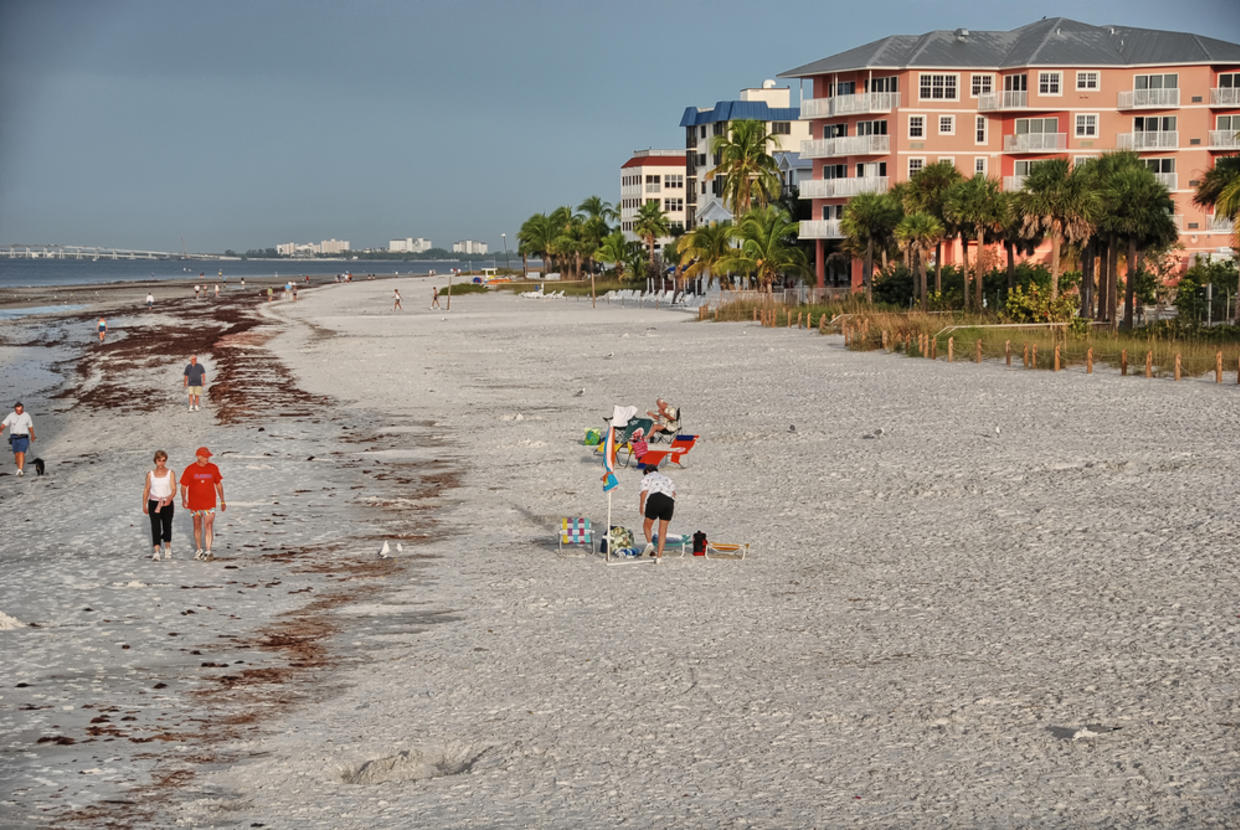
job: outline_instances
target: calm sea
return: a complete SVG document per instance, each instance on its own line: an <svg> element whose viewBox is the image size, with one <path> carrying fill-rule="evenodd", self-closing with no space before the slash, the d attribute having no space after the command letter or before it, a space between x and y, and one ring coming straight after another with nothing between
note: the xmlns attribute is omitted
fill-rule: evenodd
<svg viewBox="0 0 1240 830"><path fill-rule="evenodd" d="M343 260L321 259L301 261L281 260L151 260L30 259L0 258L0 287L68 285L156 280L182 280L191 283L200 279L215 281L222 277L233 281L242 277L295 277L303 275L329 275L350 272L356 277L368 275L420 275L433 270L442 275L454 268L478 269L496 265L490 260L465 262L454 260Z"/></svg>

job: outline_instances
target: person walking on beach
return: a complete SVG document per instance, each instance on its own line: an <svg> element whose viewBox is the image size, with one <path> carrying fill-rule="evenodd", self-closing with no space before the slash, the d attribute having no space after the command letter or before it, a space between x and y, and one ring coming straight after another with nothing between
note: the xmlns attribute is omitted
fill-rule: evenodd
<svg viewBox="0 0 1240 830"><path fill-rule="evenodd" d="M401 303L401 296L398 289L394 289L394 301L393 310L403 310Z"/></svg>
<svg viewBox="0 0 1240 830"><path fill-rule="evenodd" d="M206 376L205 367L198 363L196 355L191 355L190 361L185 369L183 377L183 386L187 390L189 407L189 411L195 411L199 410L200 401Z"/></svg>
<svg viewBox="0 0 1240 830"><path fill-rule="evenodd" d="M107 330L106 318L100 317L98 321L97 327L99 342L101 345L104 341Z"/></svg>
<svg viewBox="0 0 1240 830"><path fill-rule="evenodd" d="M214 284L214 297L217 301L219 299L220 293L221 288L219 283Z"/></svg>
<svg viewBox="0 0 1240 830"><path fill-rule="evenodd" d="M201 288L199 284L195 284L194 289L195 299L199 299L200 297Z"/></svg>
<svg viewBox="0 0 1240 830"><path fill-rule="evenodd" d="M213 561L212 545L213 541L213 526L218 495L218 506L221 511L227 510L220 471L217 466L209 461L213 454L204 446L195 451L195 461L184 470L180 478L182 507L190 511L193 522L193 531L196 547L195 560Z"/></svg>
<svg viewBox="0 0 1240 830"><path fill-rule="evenodd" d="M656 556L656 563L661 561L667 536L668 525L673 516L676 496L675 486L671 479L660 472L657 465L648 466L640 486L639 511L644 519L643 529L647 543L642 555ZM657 554L652 539L652 527L656 518L659 522Z"/></svg>
<svg viewBox="0 0 1240 830"><path fill-rule="evenodd" d="M168 456L162 448L154 453L154 469L147 472L142 497L142 512L149 517L153 549L152 560L156 561L160 560L162 542L162 558L169 561L172 557L171 539L176 483L172 471L166 467Z"/></svg>
<svg viewBox="0 0 1240 830"><path fill-rule="evenodd" d="M146 299L146 305L149 312L153 307L154 302L154 298L152 293L148 292Z"/></svg>
<svg viewBox="0 0 1240 830"><path fill-rule="evenodd" d="M430 307L432 309L441 308L439 301L439 294L437 286L433 286L433 290L432 303Z"/></svg>
<svg viewBox="0 0 1240 830"><path fill-rule="evenodd" d="M15 403L13 412L9 413L0 424L0 433L7 426L10 430L9 442L14 455L16 467L16 473L18 477L24 476L24 469L25 457L30 445L36 438L31 417L24 409L23 405L20 401Z"/></svg>

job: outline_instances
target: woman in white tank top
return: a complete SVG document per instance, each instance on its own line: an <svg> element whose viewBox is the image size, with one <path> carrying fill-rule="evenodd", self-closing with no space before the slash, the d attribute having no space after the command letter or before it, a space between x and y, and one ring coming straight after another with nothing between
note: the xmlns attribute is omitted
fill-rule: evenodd
<svg viewBox="0 0 1240 830"><path fill-rule="evenodd" d="M162 543L163 560L172 559L171 534L174 506L174 497L176 485L172 471L167 468L168 455L164 450L157 450L154 456L155 467L152 471L148 471L142 497L142 511L149 517L151 529L153 550L152 560L160 560Z"/></svg>

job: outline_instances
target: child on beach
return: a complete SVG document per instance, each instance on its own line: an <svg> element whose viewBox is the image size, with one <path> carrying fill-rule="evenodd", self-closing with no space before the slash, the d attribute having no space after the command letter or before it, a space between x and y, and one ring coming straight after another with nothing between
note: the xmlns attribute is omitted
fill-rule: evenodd
<svg viewBox="0 0 1240 830"><path fill-rule="evenodd" d="M97 327L99 343L102 344L104 341L107 329L106 318L100 317L98 321L98 325Z"/></svg>
<svg viewBox="0 0 1240 830"><path fill-rule="evenodd" d="M168 454L162 450L157 450L154 456L154 469L147 473L142 496L142 512L149 517L153 549L152 560L157 561L161 559L161 541L162 543L162 558L169 561L172 557L171 536L174 509L173 498L175 494L176 485L172 472L166 465Z"/></svg>
<svg viewBox="0 0 1240 830"><path fill-rule="evenodd" d="M439 301L439 294L437 286L433 286L433 290L432 303L430 307L432 309L441 308Z"/></svg>
<svg viewBox="0 0 1240 830"><path fill-rule="evenodd" d="M402 310L401 300L401 296L398 289L394 289L394 301L393 310Z"/></svg>

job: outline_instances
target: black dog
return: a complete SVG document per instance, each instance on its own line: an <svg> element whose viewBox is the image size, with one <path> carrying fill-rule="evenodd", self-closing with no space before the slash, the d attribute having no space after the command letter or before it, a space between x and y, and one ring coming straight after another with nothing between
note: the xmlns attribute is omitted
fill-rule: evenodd
<svg viewBox="0 0 1240 830"><path fill-rule="evenodd" d="M45 472L45 464L42 458L36 458L32 460L37 476L43 476Z"/></svg>

